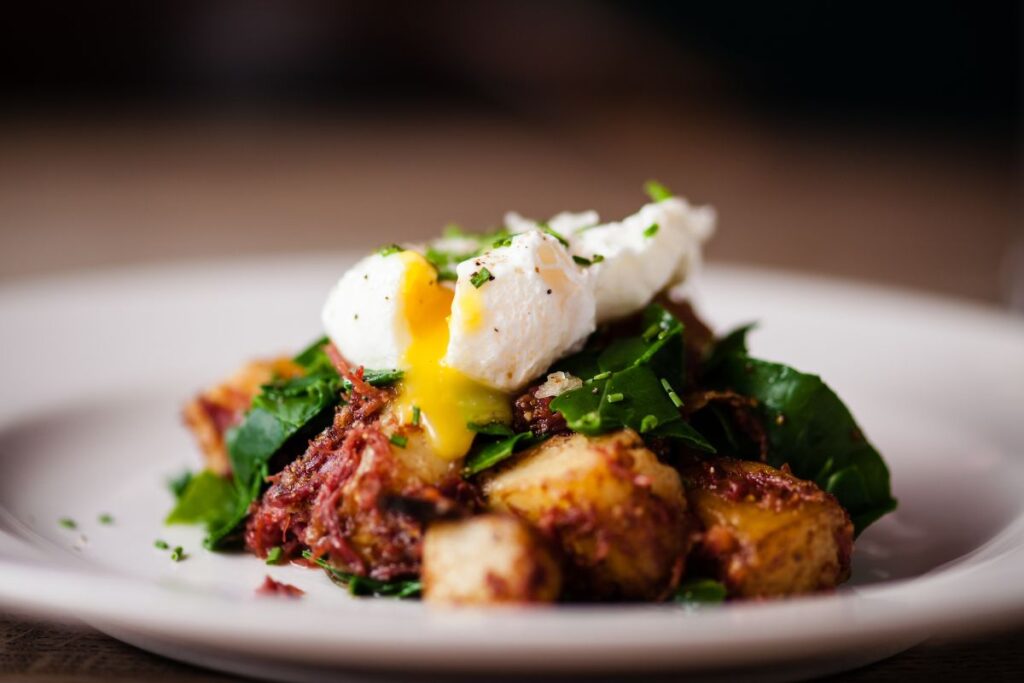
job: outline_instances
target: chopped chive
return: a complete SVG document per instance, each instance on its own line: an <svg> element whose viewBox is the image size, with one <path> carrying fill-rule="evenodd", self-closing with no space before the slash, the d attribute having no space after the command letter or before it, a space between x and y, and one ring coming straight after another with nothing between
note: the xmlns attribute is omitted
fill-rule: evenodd
<svg viewBox="0 0 1024 683"><path fill-rule="evenodd" d="M599 263L605 260L605 257L601 254L594 254L592 257L591 261L594 265L595 264Z"/></svg>
<svg viewBox="0 0 1024 683"><path fill-rule="evenodd" d="M267 556L265 562L268 565L273 565L278 564L281 559L283 555L283 551L281 547L275 546L268 551Z"/></svg>
<svg viewBox="0 0 1024 683"><path fill-rule="evenodd" d="M457 281L458 277L455 271L448 269L438 269L437 276L439 281Z"/></svg>
<svg viewBox="0 0 1024 683"><path fill-rule="evenodd" d="M72 519L68 517L62 517L58 522L62 527L66 529L73 530L77 528L77 523Z"/></svg>
<svg viewBox="0 0 1024 683"><path fill-rule="evenodd" d="M496 239L493 243L491 247L495 249L511 246L513 238L513 236L507 236Z"/></svg>
<svg viewBox="0 0 1024 683"><path fill-rule="evenodd" d="M644 189L653 202L660 202L673 196L671 191L661 183L655 180L648 180L644 185Z"/></svg>
<svg viewBox="0 0 1024 683"><path fill-rule="evenodd" d="M592 265L593 261L584 257L576 255L573 255L572 258L575 263L581 266L586 267Z"/></svg>
<svg viewBox="0 0 1024 683"><path fill-rule="evenodd" d="M658 423L658 418L654 415L646 415L641 422L640 429L641 433L645 433L650 431L657 427Z"/></svg>
<svg viewBox="0 0 1024 683"><path fill-rule="evenodd" d="M649 238L653 236L658 232L659 228L659 223L652 223L649 227L645 229L643 233L644 237Z"/></svg>
<svg viewBox="0 0 1024 683"><path fill-rule="evenodd" d="M165 541L161 539L154 540L154 547L160 550L165 550L169 549L169 544Z"/></svg>
<svg viewBox="0 0 1024 683"><path fill-rule="evenodd" d="M421 418L421 410L418 406L414 405L412 408L412 425L417 426L420 424Z"/></svg>
<svg viewBox="0 0 1024 683"><path fill-rule="evenodd" d="M407 437L398 434L394 434L389 437L389 441L396 446L403 448L407 447L408 441Z"/></svg>
<svg viewBox="0 0 1024 683"><path fill-rule="evenodd" d="M591 379L594 381L600 381L606 379L611 376L611 371L605 371L596 375Z"/></svg>
<svg viewBox="0 0 1024 683"><path fill-rule="evenodd" d="M658 324L654 324L649 327L642 333L642 337L645 342L650 342L653 338L657 336L661 330L660 326Z"/></svg>
<svg viewBox="0 0 1024 683"><path fill-rule="evenodd" d="M173 562L179 562L187 557L183 550L182 546L176 546L172 551L170 558Z"/></svg>
<svg viewBox="0 0 1024 683"><path fill-rule="evenodd" d="M494 279L494 277L485 266L479 269L480 270L473 274L470 280L471 284L476 288L480 288L484 284L489 281Z"/></svg>
<svg viewBox="0 0 1024 683"><path fill-rule="evenodd" d="M678 408L682 407L683 403L666 378L661 378L661 384L674 405Z"/></svg>
<svg viewBox="0 0 1024 683"><path fill-rule="evenodd" d="M113 516L107 513L103 513L98 516L99 523L105 525L109 525L113 524L114 520Z"/></svg>
<svg viewBox="0 0 1024 683"><path fill-rule="evenodd" d="M388 256L392 254L404 251L404 248L397 244L392 243L380 248L377 253L383 256Z"/></svg>
<svg viewBox="0 0 1024 683"><path fill-rule="evenodd" d="M624 394L620 392L618 393L607 394L607 399L608 403L615 403L620 402L624 400Z"/></svg>
<svg viewBox="0 0 1024 683"><path fill-rule="evenodd" d="M541 222L537 224L543 232L553 237L566 248L570 247L567 239L549 226L546 222Z"/></svg>

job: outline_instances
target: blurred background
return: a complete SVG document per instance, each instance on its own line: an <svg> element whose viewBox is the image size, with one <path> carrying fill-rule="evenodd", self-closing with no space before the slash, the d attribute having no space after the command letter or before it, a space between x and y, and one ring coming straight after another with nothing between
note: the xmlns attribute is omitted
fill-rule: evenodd
<svg viewBox="0 0 1024 683"><path fill-rule="evenodd" d="M81 269L260 253L365 247L433 235L449 220L478 229L494 225L508 208L541 218L562 209L596 208L608 219L631 213L643 200L641 182L654 177L694 201L718 207L720 232L709 249L709 260L752 263L899 285L1024 309L1024 207L1021 165L1021 4L856 2L712 3L540 0L435 3L217 0L137 3L96 1L85 3L35 1L6 8L0 37L0 281Z"/></svg>

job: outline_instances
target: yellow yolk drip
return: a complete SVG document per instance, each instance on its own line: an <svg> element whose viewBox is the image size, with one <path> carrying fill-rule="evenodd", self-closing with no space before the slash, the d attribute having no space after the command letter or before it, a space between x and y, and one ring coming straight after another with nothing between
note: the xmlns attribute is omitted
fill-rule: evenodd
<svg viewBox="0 0 1024 683"><path fill-rule="evenodd" d="M403 423L413 423L415 407L419 409L419 419L437 456L446 460L462 458L469 450L475 433L467 427L467 423L509 422L511 418L510 398L502 392L483 386L444 364L449 338L448 317L452 307L453 292L438 283L435 269L419 254L406 250L394 256L405 260L406 270L401 291L404 315L412 338L403 358L405 370L396 402L397 414ZM468 311L479 323L480 305L478 296L474 299L476 308Z"/></svg>
<svg viewBox="0 0 1024 683"><path fill-rule="evenodd" d="M479 289L475 287L464 287L459 290L454 304L458 307L462 329L468 332L477 328L481 324L483 308L481 295Z"/></svg>

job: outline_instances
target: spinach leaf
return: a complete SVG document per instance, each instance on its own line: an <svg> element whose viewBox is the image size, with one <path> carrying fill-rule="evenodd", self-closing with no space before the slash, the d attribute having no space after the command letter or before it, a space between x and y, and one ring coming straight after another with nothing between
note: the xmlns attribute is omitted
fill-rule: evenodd
<svg viewBox="0 0 1024 683"><path fill-rule="evenodd" d="M702 578L695 578L683 581L677 589L673 597L673 602L689 607L698 607L721 603L725 600L727 593L725 586L721 583L712 579Z"/></svg>
<svg viewBox="0 0 1024 683"><path fill-rule="evenodd" d="M208 470L191 476L178 498L177 504L167 517L164 523L171 524L195 524L200 523L214 527L219 526L233 517L235 510L234 486L231 481Z"/></svg>
<svg viewBox="0 0 1024 683"><path fill-rule="evenodd" d="M168 488L174 496L176 500L180 498L187 488L194 475L192 471L186 469L178 475L171 478L167 481Z"/></svg>
<svg viewBox="0 0 1024 683"><path fill-rule="evenodd" d="M203 544L210 549L221 548L228 544L237 528L244 520L253 501L259 497L272 458L279 453L292 452L299 456L309 439L329 425L335 408L343 400L342 393L351 389L350 381L340 378L324 349L327 339L322 337L293 358L307 372L303 376L275 381L262 387L240 424L228 430L225 438L235 486L231 496L233 515L220 517L215 523L207 521L208 534ZM394 370L364 370L364 380L377 386L393 383L402 377L402 372Z"/></svg>
<svg viewBox="0 0 1024 683"><path fill-rule="evenodd" d="M418 580L382 581L360 576L334 568L324 559L314 557L311 551L305 550L302 554L305 559L313 562L325 570L332 581L348 589L353 596L375 596L390 597L398 599L417 598L422 594L422 583Z"/></svg>
<svg viewBox="0 0 1024 683"><path fill-rule="evenodd" d="M873 522L896 507L896 501L891 494L889 472L880 454L866 439L847 407L818 376L803 373L783 364L765 361L747 356L743 339L744 330L726 337L731 351L710 354L715 363L704 376L710 386L730 389L758 400L758 409L769 438L769 463L776 467L788 464L796 477L812 480L836 497L850 515L858 534Z"/></svg>
<svg viewBox="0 0 1024 683"><path fill-rule="evenodd" d="M642 335L617 338L603 348L590 346L558 364L558 368L581 377L589 377L581 387L564 393L551 400L551 409L561 413L570 429L588 435L597 435L625 427L631 428L643 434L674 439L696 450L713 453L715 448L681 418L679 393L682 389L684 373L683 324L661 306L651 305L644 311Z"/></svg>
<svg viewBox="0 0 1024 683"><path fill-rule="evenodd" d="M475 475L498 464L512 456L515 452L520 451L544 441L546 437L540 438L534 437L533 432L527 431L503 438L497 441L485 443L478 447L474 444L474 450L465 458L463 473L466 477Z"/></svg>

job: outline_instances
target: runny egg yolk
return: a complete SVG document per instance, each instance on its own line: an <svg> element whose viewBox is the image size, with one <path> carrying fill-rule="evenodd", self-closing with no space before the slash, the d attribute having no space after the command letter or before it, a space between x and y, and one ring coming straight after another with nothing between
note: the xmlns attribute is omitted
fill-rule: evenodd
<svg viewBox="0 0 1024 683"><path fill-rule="evenodd" d="M449 320L454 292L438 282L435 268L418 253L407 250L395 255L405 261L406 268L401 290L403 313L412 338L403 357L404 373L396 403L397 414L403 423L413 423L417 407L420 422L436 455L446 460L454 460L464 456L470 449L475 433L467 427L467 423L511 422L510 399L505 393L483 386L444 364L449 338ZM479 307L479 300L467 305ZM479 312L469 317L479 319Z"/></svg>

